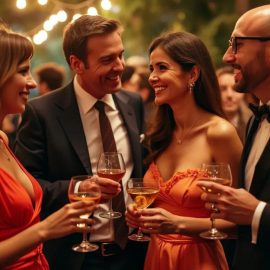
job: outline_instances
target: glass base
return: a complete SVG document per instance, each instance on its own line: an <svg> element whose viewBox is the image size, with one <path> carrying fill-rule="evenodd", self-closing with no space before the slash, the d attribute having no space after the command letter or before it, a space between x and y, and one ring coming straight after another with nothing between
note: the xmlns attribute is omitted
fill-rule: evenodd
<svg viewBox="0 0 270 270"><path fill-rule="evenodd" d="M215 228L211 228L210 230L200 233L200 237L205 238L203 239L218 240L227 238L227 234L219 231Z"/></svg>
<svg viewBox="0 0 270 270"><path fill-rule="evenodd" d="M108 211L106 212L101 212L99 215L100 217L108 219L116 219L122 217L122 214L120 212Z"/></svg>
<svg viewBox="0 0 270 270"><path fill-rule="evenodd" d="M137 234L131 234L133 235L129 235L128 238L129 239L133 241L146 242L150 241L151 238L149 236L143 235L142 236Z"/></svg>
<svg viewBox="0 0 270 270"><path fill-rule="evenodd" d="M91 244L91 243L87 241L83 241L82 243L75 245L72 247L72 250L76 252L83 252L81 253L91 252L95 251L99 249L99 246L94 244Z"/></svg>

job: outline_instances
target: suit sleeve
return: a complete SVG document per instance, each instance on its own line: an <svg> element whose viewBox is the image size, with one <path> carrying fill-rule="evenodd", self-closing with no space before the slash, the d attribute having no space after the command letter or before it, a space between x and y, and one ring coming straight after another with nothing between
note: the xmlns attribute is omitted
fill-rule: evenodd
<svg viewBox="0 0 270 270"><path fill-rule="evenodd" d="M262 248L267 250L270 251L270 203L267 203L267 204L264 209L262 214L260 223L259 227L258 236L258 241L257 243L258 247L262 247Z"/></svg>
<svg viewBox="0 0 270 270"><path fill-rule="evenodd" d="M14 147L14 152L24 166L39 182L43 190L43 202L42 206L45 216L55 211L68 202L68 198L67 193L69 181L61 179L62 180L49 179L48 172L48 159L47 150L46 125L42 123L42 118L38 114L34 107L29 102L22 117L22 121L18 130Z"/></svg>

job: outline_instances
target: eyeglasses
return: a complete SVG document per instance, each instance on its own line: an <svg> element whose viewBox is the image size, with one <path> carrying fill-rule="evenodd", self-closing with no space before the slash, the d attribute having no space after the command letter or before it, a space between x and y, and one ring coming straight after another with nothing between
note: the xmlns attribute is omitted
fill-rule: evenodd
<svg viewBox="0 0 270 270"><path fill-rule="evenodd" d="M270 37L260 37L250 36L246 36L240 37L234 36L230 38L229 43L229 47L233 48L232 49L233 54L236 54L237 52L237 40L241 39L242 40L257 40L262 42L269 41L270 39Z"/></svg>

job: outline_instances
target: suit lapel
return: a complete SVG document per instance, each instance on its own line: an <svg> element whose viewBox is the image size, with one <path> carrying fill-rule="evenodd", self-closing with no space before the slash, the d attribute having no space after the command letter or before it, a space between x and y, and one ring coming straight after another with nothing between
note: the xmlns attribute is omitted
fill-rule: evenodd
<svg viewBox="0 0 270 270"><path fill-rule="evenodd" d="M128 134L131 147L132 154L134 165L134 171L138 175L140 175L141 171L142 163L140 152L141 147L140 140L140 136L136 120L136 117L135 112L133 108L129 102L129 97L121 95L120 91L119 93L113 95L114 102L115 100L116 105L120 112L126 126Z"/></svg>
<svg viewBox="0 0 270 270"><path fill-rule="evenodd" d="M251 148L254 138L256 131L258 127L259 123L254 117L252 117L250 123L247 136L246 141L241 158L240 167L240 177L239 175L240 181L240 186L243 187L245 186L245 170L246 164Z"/></svg>
<svg viewBox="0 0 270 270"><path fill-rule="evenodd" d="M74 150L81 161L84 167L88 174L91 174L92 172L87 145L84 132L76 99L73 87L73 82L67 86L68 87L62 91L67 91L66 94L65 99L61 101L56 104L59 109L58 118L59 122L63 129Z"/></svg>
<svg viewBox="0 0 270 270"><path fill-rule="evenodd" d="M266 180L268 179L268 175L270 174L270 168L269 164L270 160L270 140L268 140L268 142L255 168L255 169L252 181L251 188L250 186L250 191L253 195L258 196L260 192L263 188Z"/></svg>

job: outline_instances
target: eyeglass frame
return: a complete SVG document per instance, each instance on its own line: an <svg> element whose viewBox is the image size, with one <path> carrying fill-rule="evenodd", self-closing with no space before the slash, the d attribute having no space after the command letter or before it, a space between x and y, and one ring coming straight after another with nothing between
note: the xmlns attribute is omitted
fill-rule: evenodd
<svg viewBox="0 0 270 270"><path fill-rule="evenodd" d="M262 42L269 41L270 41L270 36L267 37L267 36L258 37L254 36L232 36L229 40L229 47L233 48L232 49L233 54L236 54L237 52L237 39L248 40L257 40Z"/></svg>

